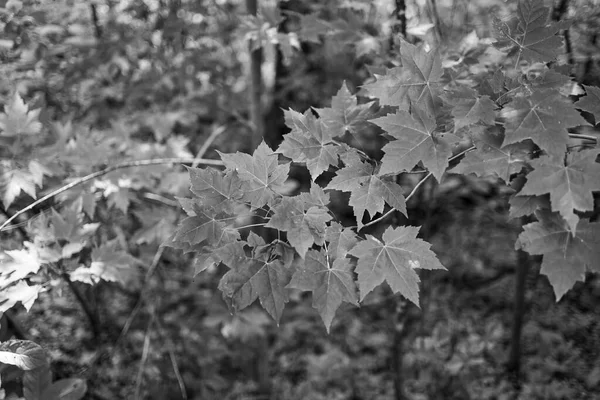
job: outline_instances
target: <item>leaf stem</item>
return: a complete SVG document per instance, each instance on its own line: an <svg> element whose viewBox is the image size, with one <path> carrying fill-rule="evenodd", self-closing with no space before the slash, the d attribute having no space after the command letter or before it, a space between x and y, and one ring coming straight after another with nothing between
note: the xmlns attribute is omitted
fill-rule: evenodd
<svg viewBox="0 0 600 400"><path fill-rule="evenodd" d="M598 143L598 138L594 136L590 135L569 133L569 138L573 139L577 139L593 141L597 143Z"/></svg>
<svg viewBox="0 0 600 400"><path fill-rule="evenodd" d="M254 223L256 224L251 224L235 228L239 230L247 228L256 227L263 227L267 224L265 223Z"/></svg>

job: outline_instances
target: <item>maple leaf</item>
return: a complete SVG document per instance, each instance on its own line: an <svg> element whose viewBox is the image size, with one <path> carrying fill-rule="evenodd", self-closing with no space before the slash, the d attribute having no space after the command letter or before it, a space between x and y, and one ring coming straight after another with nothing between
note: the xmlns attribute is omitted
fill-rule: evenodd
<svg viewBox="0 0 600 400"><path fill-rule="evenodd" d="M206 248L210 249L212 247L205 244L206 243L196 244L190 244L189 242L180 240L174 240L178 233L177 231L171 233L167 238L160 246L163 247L171 247L175 249L181 250L185 253L195 252L199 253L203 252Z"/></svg>
<svg viewBox="0 0 600 400"><path fill-rule="evenodd" d="M319 185L312 181L311 185L310 192L302 192L297 196L305 203L305 208L312 206L326 207L330 202L330 198L329 194L325 192Z"/></svg>
<svg viewBox="0 0 600 400"><path fill-rule="evenodd" d="M266 244L265 240L259 235L252 231L250 231L246 240L249 246L254 247L258 247L265 246Z"/></svg>
<svg viewBox="0 0 600 400"><path fill-rule="evenodd" d="M509 212L509 218L512 219L524 216L533 214L535 211L545 209L550 209L551 205L550 204L549 196L545 195L543 196L533 196L515 195L510 198L509 203L510 207Z"/></svg>
<svg viewBox="0 0 600 400"><path fill-rule="evenodd" d="M375 174L375 168L369 164L358 161L347 166L337 171L336 175L331 181L326 189L333 189L342 191L351 192L349 205L353 207L359 230L362 228L362 220L366 210L372 218L377 212L382 213L384 209L384 202L406 215L406 205L402 187L392 181L385 180Z"/></svg>
<svg viewBox="0 0 600 400"><path fill-rule="evenodd" d="M19 302L20 302L28 312L37 298L39 293L43 289L43 285L29 285L24 281L19 281L14 284L2 289L0 292L0 315L13 307Z"/></svg>
<svg viewBox="0 0 600 400"><path fill-rule="evenodd" d="M575 103L575 107L588 112L594 115L595 121L597 124L600 123L600 88L592 86L583 85L586 92L586 96L581 98Z"/></svg>
<svg viewBox="0 0 600 400"><path fill-rule="evenodd" d="M477 92L469 88L461 88L461 90L456 90L450 93L446 98L446 102L452 105L452 109L451 113L454 118L454 131L457 132L462 128L479 123L490 125L494 124L495 118L495 103L491 100L489 96L478 96Z"/></svg>
<svg viewBox="0 0 600 400"><path fill-rule="evenodd" d="M17 169L11 170L7 169L2 172L3 187L4 191L3 196L3 203L5 211L10 206L19 195L23 191L36 200L36 191L34 177L29 172Z"/></svg>
<svg viewBox="0 0 600 400"><path fill-rule="evenodd" d="M401 110L408 111L417 108L431 115L436 115L436 111L439 105L439 98L438 93L440 89L442 73L441 61L437 50L426 52L423 47L417 47L401 39L400 55L402 66L389 69L383 75L375 74L376 81L362 86L372 96L379 98L380 104L385 105L397 106Z"/></svg>
<svg viewBox="0 0 600 400"><path fill-rule="evenodd" d="M570 93L573 83L572 79L568 76L560 73L548 68L545 64L533 64L528 72L523 77L526 81L527 84L536 89L556 89L567 97Z"/></svg>
<svg viewBox="0 0 600 400"><path fill-rule="evenodd" d="M226 224L226 221L231 221L231 218L225 217L206 212L196 208L193 215L183 220L178 227L172 242L184 242L193 246L200 244L216 247L220 247L226 244L240 239L239 232L231 226Z"/></svg>
<svg viewBox="0 0 600 400"><path fill-rule="evenodd" d="M286 287L313 292L313 307L317 309L329 333L332 321L336 311L344 300L358 307L358 294L353 274L353 266L349 258L339 258L332 262L326 255L323 250L309 250L304 263L296 269L292 278Z"/></svg>
<svg viewBox="0 0 600 400"><path fill-rule="evenodd" d="M47 176L52 176L53 172L45 166L39 162L35 160L31 160L28 164L28 169L31 175L33 181L38 187L42 187L43 179L44 175Z"/></svg>
<svg viewBox="0 0 600 400"><path fill-rule="evenodd" d="M484 78L479 87L479 92L484 95L487 95L499 105L503 105L509 101L510 97L505 95L509 92L512 93L518 93L518 90L522 90L522 83L517 79L506 76L501 69L497 69L491 77L490 79Z"/></svg>
<svg viewBox="0 0 600 400"><path fill-rule="evenodd" d="M258 298L263 308L279 323L285 304L288 300L288 294L285 287L290 281L293 272L283 264L282 259L276 258L271 260L259 259L249 259L244 263L236 265L223 276L219 284L219 288L226 297L230 298L235 311L242 310L250 305Z"/></svg>
<svg viewBox="0 0 600 400"><path fill-rule="evenodd" d="M525 163L529 158L527 149L523 145L517 144L502 147L503 136L488 132L483 132L473 141L477 149L468 153L452 171L457 173L466 174L472 173L480 177L492 175L496 175L508 183L512 174L521 170Z"/></svg>
<svg viewBox="0 0 600 400"><path fill-rule="evenodd" d="M249 201L253 207L260 207L266 204L270 204L276 196L276 191L284 189L284 184L288 176L290 163L279 165L277 154L272 151L264 141L256 148L252 156L244 153L226 154L219 152L220 155L228 170L237 172L239 179L243 182L242 189L244 193L242 199L244 201Z"/></svg>
<svg viewBox="0 0 600 400"><path fill-rule="evenodd" d="M134 284L138 281L139 276L139 272L136 268L141 262L128 253L122 250L117 250L116 245L116 240L112 242L105 243L100 247L92 250L91 259L92 261L90 267L81 266L70 273L71 280L78 281L91 285L97 284L100 281L116 282L126 286Z"/></svg>
<svg viewBox="0 0 600 400"><path fill-rule="evenodd" d="M436 128L435 120L430 116L415 109L412 114L400 110L393 114L371 120L386 131L390 135L395 138L383 147L384 155L379 175L390 174L397 174L404 171L410 171L420 161L433 175L439 182L448 165L448 158L452 155L451 147L458 139L454 135L435 132Z"/></svg>
<svg viewBox="0 0 600 400"><path fill-rule="evenodd" d="M329 243L326 248L327 254L322 251L308 250L305 265L298 266L288 287L313 292L313 305L319 312L328 332L335 313L343 301L358 305L358 295L353 273L355 262L347 256L350 249L358 242L358 238L352 229L345 227L334 221L326 230L325 240Z"/></svg>
<svg viewBox="0 0 600 400"><path fill-rule="evenodd" d="M505 126L505 135L504 145L519 142L530 138L534 143L547 152L554 155L561 156L565 153L568 140L568 133L567 128L582 125L589 125L575 109L573 105L556 90L535 90L530 96L516 98L505 106L500 114L506 119Z"/></svg>
<svg viewBox="0 0 600 400"><path fill-rule="evenodd" d="M228 267L233 268L237 265L245 262L247 258L244 249L244 242L240 241L233 241L235 242L225 244L224 246L217 248L204 248L202 252L196 255L194 261L195 271L194 276L207 269L220 263L222 263Z"/></svg>
<svg viewBox="0 0 600 400"><path fill-rule="evenodd" d="M330 226L327 227L326 232L325 239L329 244L327 247L327 253L329 258L333 260L340 258L345 258L352 247L358 242L358 238L352 229L343 227L342 225L337 222L332 222Z"/></svg>
<svg viewBox="0 0 600 400"><path fill-rule="evenodd" d="M576 282L585 280L586 268L600 273L598 262L600 258L600 223L592 223L587 220L579 221L576 237L572 232L561 216L546 210L535 212L539 222L530 223L524 226L524 230L520 235L517 242L517 248L521 248L531 254L543 255L541 273L547 275L556 295L557 301L569 290L573 287Z"/></svg>
<svg viewBox="0 0 600 400"><path fill-rule="evenodd" d="M200 199L201 204L205 207L210 207L219 212L224 212L231 214L234 208L240 201L243 196L242 188L242 182L235 171L225 174L213 168L199 169L201 168L187 168L190 175L191 186L190 190Z"/></svg>
<svg viewBox="0 0 600 400"><path fill-rule="evenodd" d="M93 219L95 213L97 200L95 182L89 182L91 183L78 185L74 187L70 190L57 195L58 204L69 204L68 208L75 210L79 213L83 212L92 219Z"/></svg>
<svg viewBox="0 0 600 400"><path fill-rule="evenodd" d="M0 113L0 130L2 130L2 136L34 135L40 132L42 125L38 119L41 109L34 110L30 111L28 107L17 92L15 94L11 102L4 107L4 113Z"/></svg>
<svg viewBox="0 0 600 400"><path fill-rule="evenodd" d="M198 209L202 210L203 209L202 204L198 199L190 198L175 197L181 206L188 216L195 216L197 215L195 210Z"/></svg>
<svg viewBox="0 0 600 400"><path fill-rule="evenodd" d="M8 286L27 277L30 274L34 274L38 272L43 262L32 243L28 242L24 243L25 248L20 250L6 250L4 255L0 256L0 289L4 290Z"/></svg>
<svg viewBox="0 0 600 400"><path fill-rule="evenodd" d="M137 219L143 226L134 233L131 241L139 245L157 243L163 243L174 232L178 216L175 210L168 210L158 207L145 207L133 212Z"/></svg>
<svg viewBox="0 0 600 400"><path fill-rule="evenodd" d="M303 197L297 196L295 197L285 197L278 206L273 207L274 214L265 226L283 231L288 233L288 241L296 250L303 259L306 252L312 244L323 245L326 223L333 218L325 207L313 206L304 202Z"/></svg>
<svg viewBox="0 0 600 400"><path fill-rule="evenodd" d="M291 266L295 256L295 251L293 247L281 240L277 239L269 243L265 243L264 239L252 232L252 234L248 239L248 244L254 247L252 251L252 258L262 260L269 261L276 258L282 261L285 268L289 268Z"/></svg>
<svg viewBox="0 0 600 400"><path fill-rule="evenodd" d="M127 187L121 187L117 187L108 194L107 201L108 205L112 208L114 207L120 210L126 215L130 204L131 200L135 198L134 193Z"/></svg>
<svg viewBox="0 0 600 400"><path fill-rule="evenodd" d="M544 156L532 161L531 165L535 169L527 175L527 182L518 194L523 195L540 195L549 193L553 211L558 211L566 220L573 233L575 233L579 218L573 210L586 211L592 211L594 207L594 202L592 191L600 191L600 165L594 161L600 152L600 148L599 149L568 153L566 164L562 157Z"/></svg>
<svg viewBox="0 0 600 400"><path fill-rule="evenodd" d="M4 191L3 196L3 202L5 209L9 207L19 195L23 191L36 200L36 185L41 188L44 175L50 176L54 173L36 160L31 160L28 165L26 170L14 165L8 161L3 162L0 166L3 184L2 185Z"/></svg>
<svg viewBox="0 0 600 400"><path fill-rule="evenodd" d="M418 306L419 278L414 269L418 268L427 269L445 269L441 264L434 253L430 250L430 244L416 237L420 228L409 226L396 228L388 227L383 235L383 242L370 235L366 235L366 240L361 241L352 248L349 253L358 258L357 268L358 280L360 291L360 300L362 301L368 293L385 281L388 283L394 293L399 293Z"/></svg>
<svg viewBox="0 0 600 400"><path fill-rule="evenodd" d="M338 137L342 137L347 131L353 135L357 135L364 126L368 124L367 120L374 116L373 108L374 102L358 105L356 96L352 95L344 81L341 88L338 91L336 95L332 97L332 101L331 108L316 109L331 136Z"/></svg>
<svg viewBox="0 0 600 400"><path fill-rule="evenodd" d="M311 175L313 181L331 166L338 164L338 157L341 151L340 147L335 144L330 133L321 120L317 119L309 109L303 114L290 110L285 112L286 124L292 129L288 134L284 135L284 139L277 151L278 152L298 163L305 163Z"/></svg>
<svg viewBox="0 0 600 400"><path fill-rule="evenodd" d="M555 35L561 30L569 28L570 22L561 22L548 24L549 8L545 7L543 2L536 0L521 0L518 5L517 16L506 22L495 18L494 25L499 35L499 41L495 44L497 48L508 51L509 55L517 54L516 66L521 59L532 62L547 62L555 60L563 48L563 37Z"/></svg>
<svg viewBox="0 0 600 400"><path fill-rule="evenodd" d="M61 254L63 258L68 258L78 253L85 247L88 240L96 231L99 227L101 223L90 223L86 224L82 223L83 215L71 209L64 209L59 213L53 209L50 221L55 240L61 240L67 242L62 245Z"/></svg>

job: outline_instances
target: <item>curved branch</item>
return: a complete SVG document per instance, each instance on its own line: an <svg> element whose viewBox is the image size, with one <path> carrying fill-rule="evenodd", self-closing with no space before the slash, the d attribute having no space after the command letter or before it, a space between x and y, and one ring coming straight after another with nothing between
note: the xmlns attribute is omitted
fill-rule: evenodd
<svg viewBox="0 0 600 400"><path fill-rule="evenodd" d="M70 183L55 190L39 199L22 209L18 211L4 222L0 227L1 232L14 220L19 216L28 211L54 197L74 187L119 169L143 166L180 163L181 164L191 164L193 163L216 166L224 166L223 162L218 160L213 160L198 158L165 158L161 159L154 159L129 161L110 166L104 169L76 179Z"/></svg>

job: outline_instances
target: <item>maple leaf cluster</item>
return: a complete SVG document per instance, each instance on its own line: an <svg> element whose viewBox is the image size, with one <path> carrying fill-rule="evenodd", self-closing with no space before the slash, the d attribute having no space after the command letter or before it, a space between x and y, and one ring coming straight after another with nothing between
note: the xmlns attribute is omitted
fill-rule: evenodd
<svg viewBox="0 0 600 400"><path fill-rule="evenodd" d="M339 307L345 302L356 306L384 281L396 293L419 305L419 279L416 269L444 269L415 226L387 226L370 236L363 228L391 220L385 218L395 212L407 215L407 200L430 175L439 183L449 174L472 174L484 178L493 177L511 189L508 218L530 217L536 220L524 226L515 247L543 257L542 272L548 276L558 300L590 271L598 271L600 224L590 216L596 209L594 193L600 191L599 137L574 133L578 128L600 123L600 88L576 85L558 60L563 43L561 32L569 23L549 21L550 10L539 1L520 0L515 16L494 22L495 38L480 39L471 34L453 51L400 41L391 68L372 67L373 75L362 87L360 99L343 83L329 107L283 112L289 132L276 150L262 143L252 153L218 153L226 169L188 168L191 197L176 197L186 216L173 232L169 230L175 219L145 218L143 229L134 237L137 244L155 242L193 253L196 274L221 264L228 269L218 285L232 311L244 309L257 300L276 321L280 320L291 289L313 292L313 303L328 330ZM11 155L0 163L2 198L5 210L23 193L35 198L45 178L90 172L93 167L113 160L107 155L122 151L129 156L142 152L147 157L185 154L185 138L169 138L164 145L140 143L115 128L110 134L89 130L75 131L69 124L53 126L53 143L46 144L38 110L31 110L17 94L0 115L1 150ZM22 280L40 273L41 266L71 259L89 245L99 225L92 222L100 197L112 208L127 212L134 192L152 187L152 180L179 181L181 177L162 170L138 168L135 179L115 173L58 199L69 204L63 212L44 217L30 227L35 239L21 250L5 251L0 264L0 313L19 301L29 308L40 290L39 285L29 285ZM110 241L92 250L89 265L76 266L70 278L92 284L100 280L126 282L137 280L130 266L138 262ZM296 36L276 33L282 16L267 9L245 21L239 32L257 47L280 44L289 60ZM352 21L328 23L315 15L301 16L298 39L317 42L326 35L344 41L366 39L361 34L352 36ZM310 189L292 196L287 194L291 163L304 165L311 176ZM354 215L353 222L338 221L330 209L331 191L347 192ZM416 187L408 187L397 178L406 172L422 177ZM11 157L25 150L32 153L31 161ZM442 54L454 52L456 61L442 61ZM578 87L578 100L574 102L568 96ZM361 148L367 140L377 151Z"/></svg>
<svg viewBox="0 0 600 400"><path fill-rule="evenodd" d="M188 215L166 244L195 254L196 274L221 263L229 268L222 278L219 286L232 310L241 310L257 300L276 321L280 319L291 288L313 292L313 303L329 330L336 311L344 301L355 305L385 280L395 293L400 293L418 305L419 278L414 270L418 268L435 269L443 268L426 242L416 237L419 227L398 227L385 232L382 241L372 236L362 239L354 232L362 229L365 217L373 218L384 212L386 205L406 215L406 204L402 187L381 172L379 163L340 140L346 135L356 135L377 113L372 103L360 104L344 84L332 101L332 107L315 110L319 116L309 110L302 114L291 110L285 112L286 122L291 130L275 152L262 142L252 154L219 154L225 165L225 171L189 167L192 198L179 198L180 203ZM329 208L331 190L351 192L349 204L353 207L357 223L356 227L345 227L335 220ZM239 233L246 228L236 221L241 206L253 213L258 226L286 233L287 241L277 240L270 243L251 230L245 238ZM294 196L284 196L291 162L304 164L312 176L311 190ZM325 187L317 183L324 173L338 168L335 175Z"/></svg>
<svg viewBox="0 0 600 400"><path fill-rule="evenodd" d="M446 174L474 174L480 177L494 176L512 189L509 218L534 215L538 221L525 226L516 246L532 254L543 254L542 272L548 275L558 299L590 270L597 270L600 224L582 217L594 208L593 191L600 191L599 149L587 143L574 146L569 129L590 124L578 110L586 111L600 121L599 88L584 86L586 95L573 104L565 88L573 84L560 68L552 68L542 63L556 60L562 39L559 33L569 24L548 22L549 10L540 1L520 1L516 16L506 21L496 19L496 47L503 55L504 63L514 62L512 69L497 64L495 71L460 75L471 67L469 59L443 65L439 51L401 41L397 66L377 72L362 90L371 101L360 102L344 83L332 100L331 107L300 112L285 110L285 121L290 130L275 152L262 143L253 154L220 154L227 168L224 172L190 169L193 193L197 196L182 203L189 216L174 235L174 245L197 252L197 272L221 262L229 267L219 286L234 309L243 309L257 299L273 318L280 319L290 288L313 292L313 302L328 330L342 302L358 305L367 294L386 281L392 290L418 305L419 278L415 269L443 269L428 243L417 237L419 227L386 227L381 239L371 235L358 236L364 226L378 221L388 210L407 214L406 189L396 182L401 173L424 173L440 182ZM241 203L265 221L257 224L287 234L287 239L268 243L252 231L244 240L232 218ZM353 208L356 226L342 226L328 209L329 191L350 192L349 205ZM291 163L306 165L312 180L311 190L295 196L282 195ZM360 138L365 128L380 128L383 157L376 159L352 145L352 138ZM470 38L463 51L473 51L487 44Z"/></svg>

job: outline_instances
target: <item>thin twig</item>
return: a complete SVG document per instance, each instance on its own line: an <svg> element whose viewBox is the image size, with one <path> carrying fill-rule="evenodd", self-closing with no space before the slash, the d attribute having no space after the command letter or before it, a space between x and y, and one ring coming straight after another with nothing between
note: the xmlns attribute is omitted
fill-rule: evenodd
<svg viewBox="0 0 600 400"><path fill-rule="evenodd" d="M209 137L205 140L197 155L195 161L190 165L194 168L201 163L200 161L210 146L219 135L223 133L226 129L226 125L222 125L213 130L213 131Z"/></svg>
<svg viewBox="0 0 600 400"><path fill-rule="evenodd" d="M29 240L29 236L26 231L23 227L23 225L16 224L16 225L11 226L11 228L17 229L22 236L23 240ZM10 217L10 216L6 210L4 209L2 209L2 213L8 220Z"/></svg>
<svg viewBox="0 0 600 400"><path fill-rule="evenodd" d="M256 224L251 224L239 227L238 227L235 229L242 230L240 229L245 229L253 227L263 227L267 224L265 223L254 223Z"/></svg>
<svg viewBox="0 0 600 400"><path fill-rule="evenodd" d="M7 225L19 216L28 211L54 197L74 187L119 169L143 166L167 164L190 164L196 162L207 165L220 166L224 165L222 161L217 160L181 158L165 158L163 159L155 159L128 161L114 165L80 178L76 179L70 183L59 188L39 199L17 212L11 217L6 220L0 227L0 231L3 231Z"/></svg>
<svg viewBox="0 0 600 400"><path fill-rule="evenodd" d="M140 295L137 302L129 316L126 321L123 327L119 336L115 342L113 350L113 356L116 350L121 339L126 336L130 328L133 321L137 315L138 312L140 311L145 299L146 288L147 288L150 278L153 274L157 267L164 251L165 247L159 247L158 251L156 252L151 265L147 272L145 277L143 286L140 292Z"/></svg>
<svg viewBox="0 0 600 400"><path fill-rule="evenodd" d="M149 351L150 347L150 337L151 329L155 319L155 314L153 311L150 322L148 324L145 335L144 344L142 355L136 379L136 385L135 390L134 399L139 399L143 376L144 367L148 358Z"/></svg>
<svg viewBox="0 0 600 400"><path fill-rule="evenodd" d="M160 319L156 319L157 331L161 337L166 343L167 350L169 354L170 359L178 384L181 394L183 400L187 400L188 399L186 386L181 374L175 355L173 342L168 335L164 333L164 329L161 324Z"/></svg>
<svg viewBox="0 0 600 400"><path fill-rule="evenodd" d="M41 210L35 215L31 217L24 221L10 225L5 227L2 231L8 231L18 229L28 225L29 223L34 221L51 212L51 207L47 207L46 209ZM30 242L32 240L26 239Z"/></svg>
<svg viewBox="0 0 600 400"><path fill-rule="evenodd" d="M218 107L223 111L227 113L233 117L234 119L245 127L252 132L253 131L253 127L252 123L238 112L237 110L233 109L228 109L224 106L218 103Z"/></svg>

